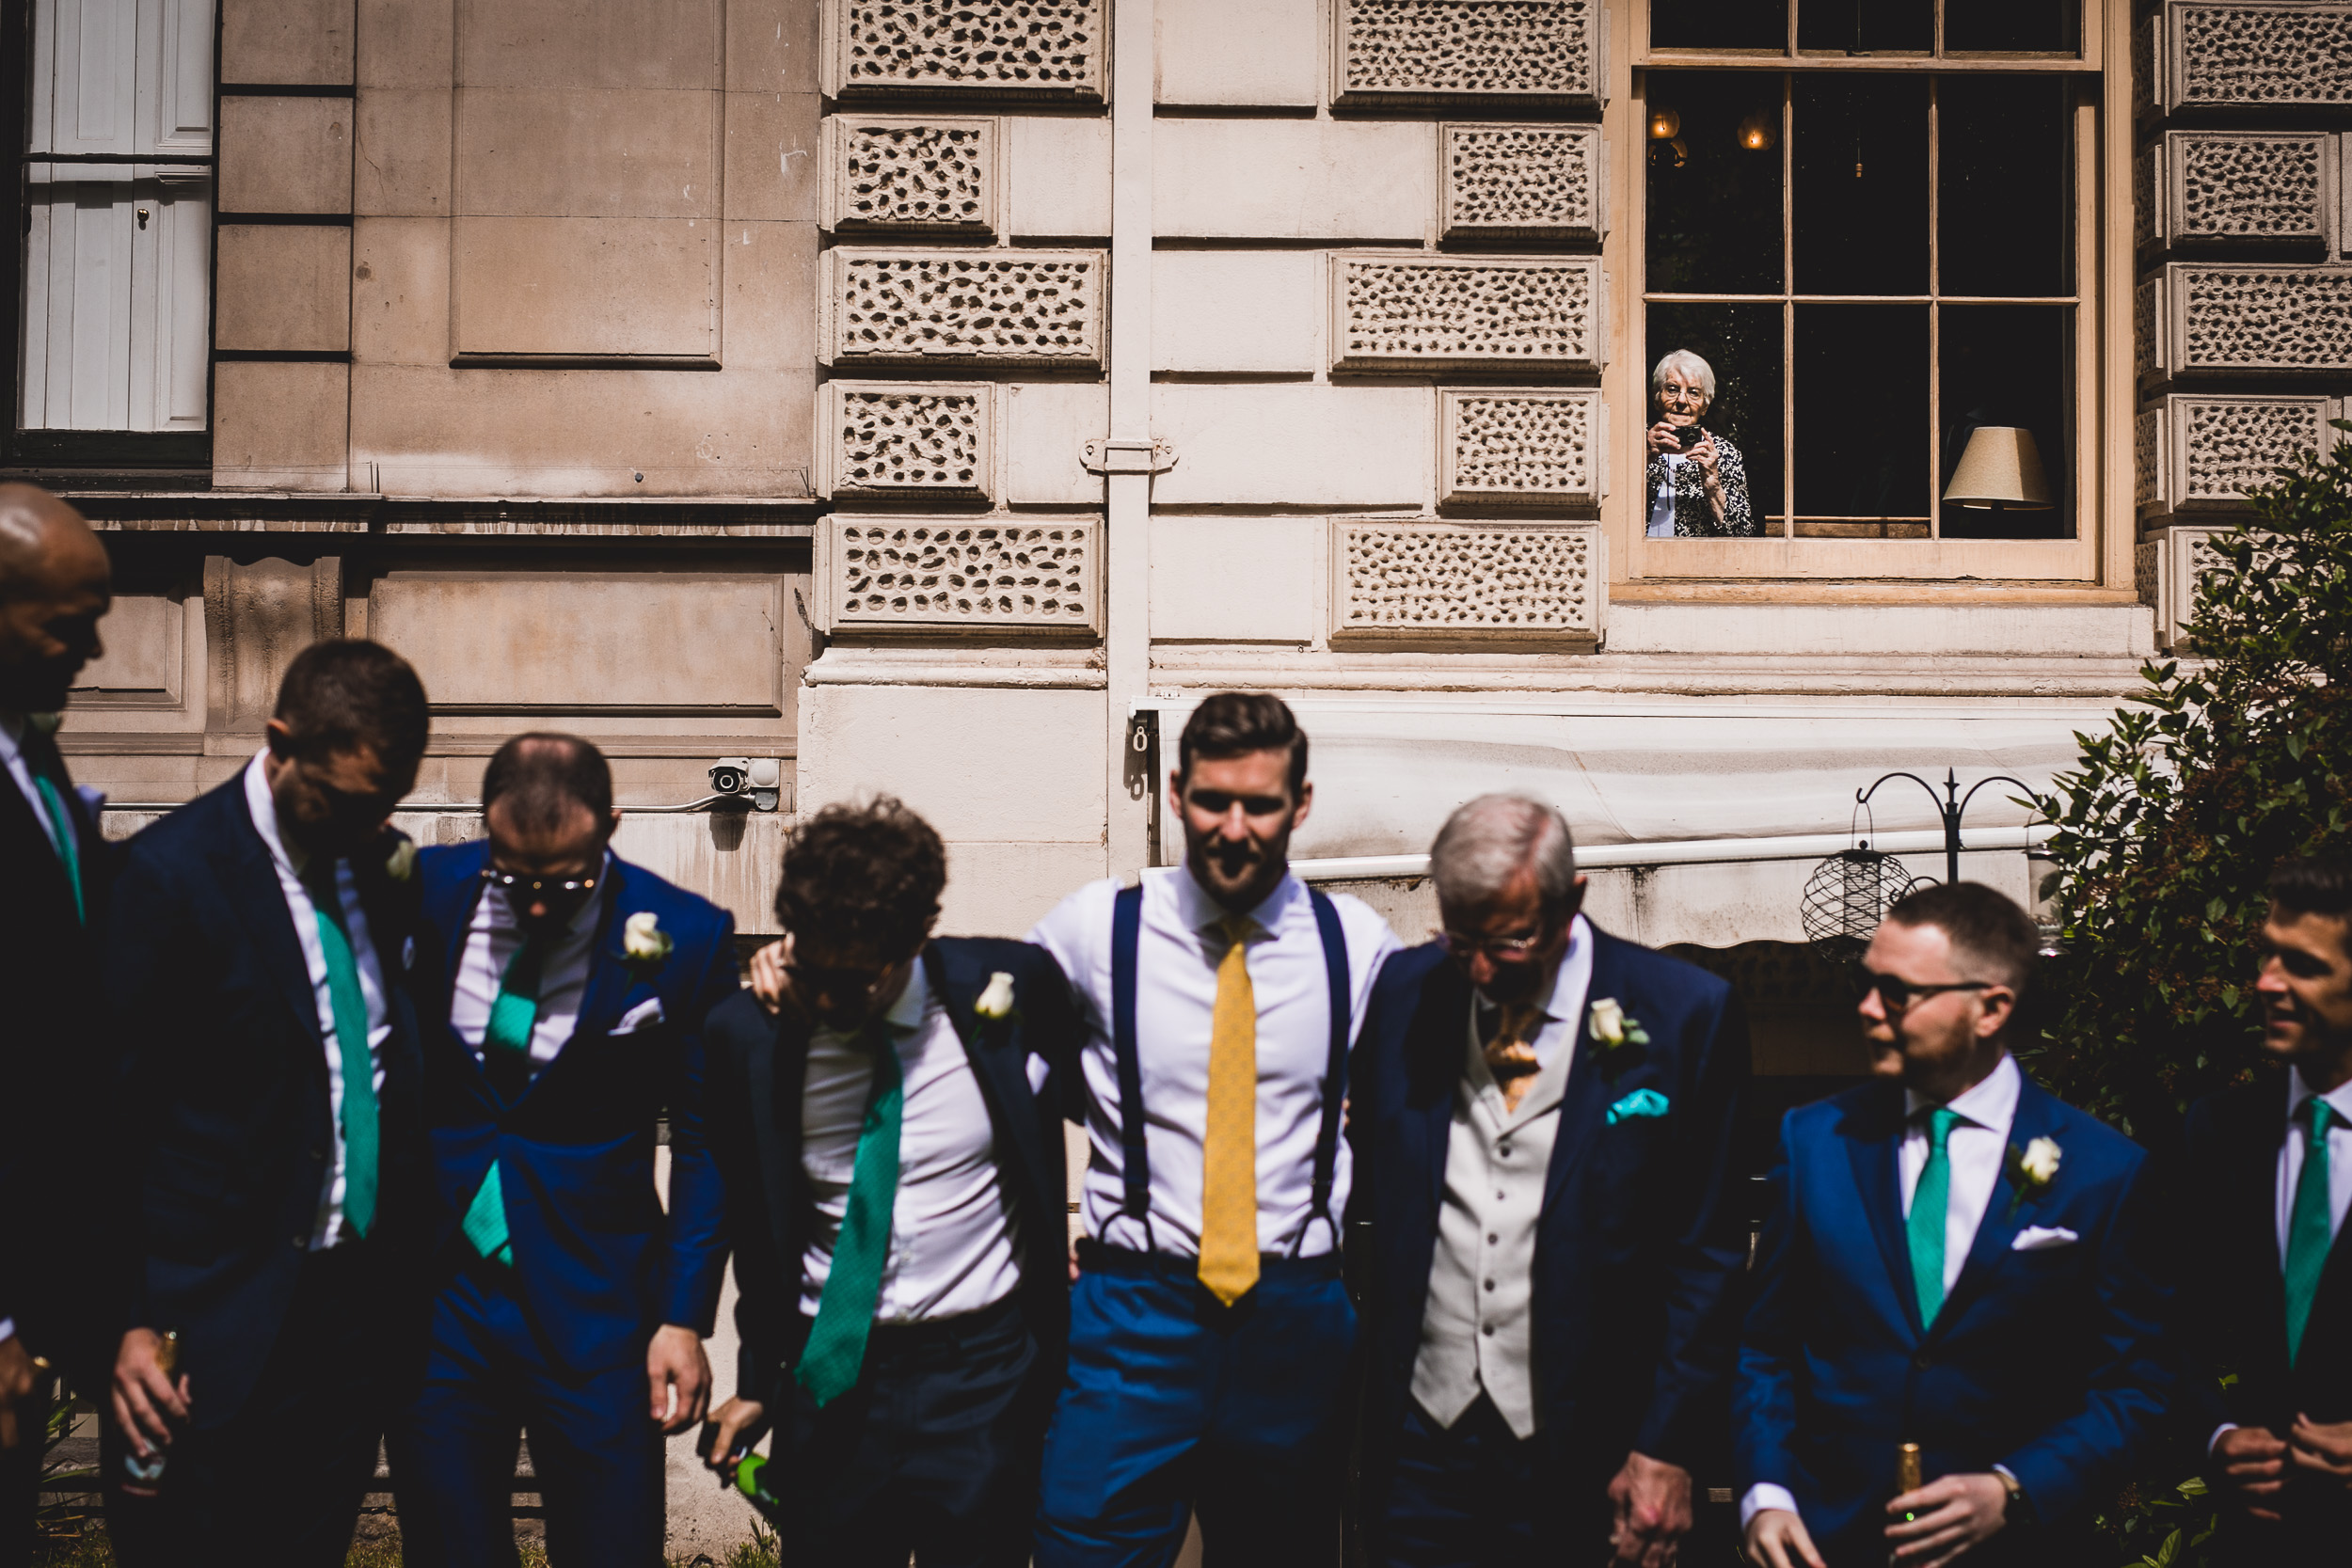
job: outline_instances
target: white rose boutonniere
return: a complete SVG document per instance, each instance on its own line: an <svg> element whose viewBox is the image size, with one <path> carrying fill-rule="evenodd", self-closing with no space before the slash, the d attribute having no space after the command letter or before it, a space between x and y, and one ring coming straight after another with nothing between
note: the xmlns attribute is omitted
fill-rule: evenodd
<svg viewBox="0 0 2352 1568"><path fill-rule="evenodd" d="M622 946L624 958L633 965L645 966L659 965L669 957L674 947L673 938L659 927L657 915L649 911L642 911L628 916L625 923Z"/></svg>
<svg viewBox="0 0 2352 1568"><path fill-rule="evenodd" d="M2008 1170L2014 1191L2010 1210L2012 1216L2022 1203L2040 1198L2054 1183L2062 1163L2062 1149L2056 1140L2043 1136L2033 1138L2022 1150L2012 1145L2009 1150Z"/></svg>
<svg viewBox="0 0 2352 1568"><path fill-rule="evenodd" d="M1588 1032L1594 1043L1602 1048L1604 1069L1613 1073L1613 1065L1624 1061L1629 1053L1629 1049L1646 1047L1650 1042L1646 1030L1638 1019L1626 1013L1614 998L1601 998L1591 1002L1588 1018Z"/></svg>
<svg viewBox="0 0 2352 1568"><path fill-rule="evenodd" d="M386 860L384 869L389 879L395 882L405 883L413 879L417 864L417 850L412 840L404 835L398 837Z"/></svg>
<svg viewBox="0 0 2352 1568"><path fill-rule="evenodd" d="M988 984L974 1003L974 1010L981 1019L993 1022L1011 1017L1014 1006L1014 976L1008 972L993 972Z"/></svg>

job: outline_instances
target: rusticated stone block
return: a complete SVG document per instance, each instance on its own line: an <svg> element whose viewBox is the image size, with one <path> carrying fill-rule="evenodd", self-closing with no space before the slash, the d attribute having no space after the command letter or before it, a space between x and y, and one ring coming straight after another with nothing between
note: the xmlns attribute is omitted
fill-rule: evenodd
<svg viewBox="0 0 2352 1568"><path fill-rule="evenodd" d="M2173 132L2149 151L2155 177L2150 182L2149 232L2141 237L2169 245L2236 242L2325 244L2328 230L2328 194L2335 184L2336 136L2318 133Z"/></svg>
<svg viewBox="0 0 2352 1568"><path fill-rule="evenodd" d="M821 216L823 227L843 233L902 231L985 237L997 231L999 126L993 119L863 116L850 112L827 117L821 125L826 172Z"/></svg>
<svg viewBox="0 0 2352 1568"><path fill-rule="evenodd" d="M1603 624L1606 579L1598 523L1558 523L1498 526L1343 521L1334 526L1333 633L1337 636L1415 638L1460 636L1535 636L1597 641Z"/></svg>
<svg viewBox="0 0 2352 1568"><path fill-rule="evenodd" d="M2135 550L2135 582L2141 602L2154 610L2155 641L2168 652L2186 646L2186 626L2194 611L2197 584L2205 574L2226 566L2211 544L2218 530L2206 527L2166 527L2143 536Z"/></svg>
<svg viewBox="0 0 2352 1568"><path fill-rule="evenodd" d="M2310 3L2306 0L2265 3L2209 4L2195 0L2169 0L2162 16L2160 103L2167 114L2188 108L2352 103L2352 72L2344 67L2352 57L2352 5Z"/></svg>
<svg viewBox="0 0 2352 1568"><path fill-rule="evenodd" d="M937 364L1091 367L1100 361L1105 256L1100 251L997 250L834 250L827 253L828 277L819 301L818 352L834 364Z"/></svg>
<svg viewBox="0 0 2352 1568"><path fill-rule="evenodd" d="M1100 522L1096 517L1049 520L861 517L835 514L818 526L818 591L829 631L1097 636Z"/></svg>
<svg viewBox="0 0 2352 1568"><path fill-rule="evenodd" d="M941 5L934 0L825 0L822 16L827 94L847 100L901 93L968 92L1009 99L1099 101L1103 98L1105 23L1103 0L982 0Z"/></svg>
<svg viewBox="0 0 2352 1568"><path fill-rule="evenodd" d="M2176 263L2144 285L2136 300L2151 347L2142 359L2142 376L2177 376L2261 371L2340 374L2352 368L2352 270L2319 267Z"/></svg>
<svg viewBox="0 0 2352 1568"><path fill-rule="evenodd" d="M2165 513L2245 510L2247 492L2275 482L2279 467L2294 464L2307 453L2327 449L2335 403L2325 396L2261 396L2175 394L2141 413L2136 424L2135 456L2140 474L2138 496L2142 511Z"/></svg>
<svg viewBox="0 0 2352 1568"><path fill-rule="evenodd" d="M1606 229L1601 202L1601 134L1598 126L1447 124L1440 128L1440 218L1445 238L1521 237L1598 242Z"/></svg>
<svg viewBox="0 0 2352 1568"><path fill-rule="evenodd" d="M993 387L984 384L835 383L820 388L819 494L838 499L919 498L930 502L953 499L988 500L994 495L992 466Z"/></svg>
<svg viewBox="0 0 2352 1568"><path fill-rule="evenodd" d="M1599 258L1494 258L1343 253L1332 257L1333 369L1422 371L1430 367L1529 368L1593 371L1603 363Z"/></svg>
<svg viewBox="0 0 2352 1568"><path fill-rule="evenodd" d="M1604 496L1605 410L1597 390L1476 389L1440 389L1439 504L1476 503L1596 505Z"/></svg>
<svg viewBox="0 0 2352 1568"><path fill-rule="evenodd" d="M1599 0L1340 0L1336 7L1335 96L1341 103L1502 100L1597 106L1601 91Z"/></svg>

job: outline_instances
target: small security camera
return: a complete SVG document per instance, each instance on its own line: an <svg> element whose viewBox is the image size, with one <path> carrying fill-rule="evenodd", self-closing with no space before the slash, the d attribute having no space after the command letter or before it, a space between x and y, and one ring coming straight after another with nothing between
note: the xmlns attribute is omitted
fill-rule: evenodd
<svg viewBox="0 0 2352 1568"><path fill-rule="evenodd" d="M745 793L749 785L749 776L753 766L752 759L741 757L720 758L708 768L707 772L712 791L720 795L739 795Z"/></svg>
<svg viewBox="0 0 2352 1568"><path fill-rule="evenodd" d="M781 762L775 758L725 757L717 760L707 769L713 793L724 797L750 797L749 803L753 809L770 813L779 808L781 786Z"/></svg>

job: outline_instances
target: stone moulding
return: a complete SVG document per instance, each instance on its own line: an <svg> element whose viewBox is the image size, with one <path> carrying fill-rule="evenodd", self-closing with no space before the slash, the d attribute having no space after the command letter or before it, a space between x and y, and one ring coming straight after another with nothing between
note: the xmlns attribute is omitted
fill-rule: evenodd
<svg viewBox="0 0 2352 1568"><path fill-rule="evenodd" d="M2269 3L2211 4L2201 0L2168 0L2161 16L2161 36L2154 50L2156 101L2167 114L2185 109L2352 104L2352 72L2344 66L2352 56L2352 5L2274 0Z"/></svg>
<svg viewBox="0 0 2352 1568"><path fill-rule="evenodd" d="M1001 100L1100 103L1104 97L1105 20L1104 0L972 0L962 4L934 0L823 0L820 9L820 51L824 93L844 102L903 96L969 95Z"/></svg>
<svg viewBox="0 0 2352 1568"><path fill-rule="evenodd" d="M818 356L829 364L943 365L1093 368L1100 363L1106 261L1104 252L1017 249L878 250L837 247L825 253L826 277L819 293Z"/></svg>
<svg viewBox="0 0 2352 1568"><path fill-rule="evenodd" d="M1601 130L1596 125L1447 123L1439 127L1439 225L1443 239L1454 240L1532 238L1598 244L1606 230Z"/></svg>
<svg viewBox="0 0 2352 1568"><path fill-rule="evenodd" d="M2331 193L2337 188L2338 136L2315 132L2171 132L2150 150L2154 174L2144 194L2153 206L2141 239L2169 245L2290 244L2327 245L2330 225Z"/></svg>
<svg viewBox="0 0 2352 1568"><path fill-rule="evenodd" d="M2272 483L2278 467L2296 462L2305 452L2327 450L2334 434L2326 421L2340 416L2340 403L2323 396L2175 394L2142 411L2136 422L2135 451L2139 509L2146 514L2245 512L2247 491Z"/></svg>
<svg viewBox="0 0 2352 1568"><path fill-rule="evenodd" d="M988 502L996 495L993 467L995 387L986 384L834 381L818 388L818 467L821 495L838 499Z"/></svg>
<svg viewBox="0 0 2352 1568"><path fill-rule="evenodd" d="M829 632L970 636L1099 637L1100 518L977 518L861 516L836 514L820 522L815 573L823 628Z"/></svg>
<svg viewBox="0 0 2352 1568"><path fill-rule="evenodd" d="M1333 524L1332 633L1336 639L1531 639L1597 642L1603 628L1607 582L1600 526L1597 522L1482 525L1341 519Z"/></svg>
<svg viewBox="0 0 2352 1568"><path fill-rule="evenodd" d="M1597 505L1606 495L1606 409L1599 391L1592 389L1456 388L1439 388L1439 504Z"/></svg>
<svg viewBox="0 0 2352 1568"><path fill-rule="evenodd" d="M1333 52L1335 103L1431 103L1481 101L1599 108L1606 77L1600 0L1338 0L1332 8L1337 33Z"/></svg>
<svg viewBox="0 0 2352 1568"><path fill-rule="evenodd" d="M1331 255L1332 369L1422 372L1433 368L1596 372L1604 364L1603 278L1598 257L1561 258L1479 257L1343 252Z"/></svg>
<svg viewBox="0 0 2352 1568"><path fill-rule="evenodd" d="M2135 549L2135 583L2141 602L2153 610L2155 641L2166 652L2179 649L2186 643L2185 627L2193 610L2197 582L2203 575L2223 565L2211 543L2215 534L2227 531L2212 527L2175 527L2159 528L2142 536Z"/></svg>
<svg viewBox="0 0 2352 1568"><path fill-rule="evenodd" d="M2172 263L2137 288L2135 303L2141 375L2144 380L2256 372L2337 375L2352 371L2352 268L2213 263Z"/></svg>
<svg viewBox="0 0 2352 1568"><path fill-rule="evenodd" d="M825 117L820 131L824 176L820 199L820 227L837 233L908 233L946 237L990 237L998 231L1001 127L995 119L867 115L846 111Z"/></svg>

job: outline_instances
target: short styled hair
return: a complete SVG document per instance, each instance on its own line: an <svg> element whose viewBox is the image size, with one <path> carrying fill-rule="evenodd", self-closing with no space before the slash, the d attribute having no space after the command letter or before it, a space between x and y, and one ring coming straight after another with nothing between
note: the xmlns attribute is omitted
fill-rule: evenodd
<svg viewBox="0 0 2352 1568"><path fill-rule="evenodd" d="M1717 380L1711 366L1702 356L1686 349L1677 349L1661 356L1654 368L1649 381L1653 399L1661 394L1665 377L1669 371L1679 371L1687 380L1695 381L1710 407L1716 397Z"/></svg>
<svg viewBox="0 0 2352 1568"><path fill-rule="evenodd" d="M492 803L503 800L514 828L527 833L551 833L563 831L575 806L586 808L601 828L609 825L613 793L610 764L598 748L584 738L561 733L532 732L512 736L492 755L484 774L481 800L485 817Z"/></svg>
<svg viewBox="0 0 2352 1568"><path fill-rule="evenodd" d="M1547 918L1563 911L1574 897L1577 874L1573 835L1564 816L1549 803L1522 793L1492 793L1476 798L1452 813L1431 847L1431 869L1441 909L1470 910L1489 903L1523 873L1533 871Z"/></svg>
<svg viewBox="0 0 2352 1568"><path fill-rule="evenodd" d="M2269 898L2281 909L2296 914L2313 913L2337 918L2352 916L2352 859L2336 855L2283 860L2270 874L2266 889Z"/></svg>
<svg viewBox="0 0 2352 1568"><path fill-rule="evenodd" d="M294 753L312 759L368 746L388 765L406 766L422 758L429 733L429 709L422 683L407 661L382 644L360 639L335 639L313 642L300 651L289 666L278 689L274 717L287 726Z"/></svg>
<svg viewBox="0 0 2352 1568"><path fill-rule="evenodd" d="M1269 693L1227 691L1209 696L1193 710L1179 738L1179 784L1188 781L1195 759L1223 760L1264 751L1289 751L1288 786L1295 801L1307 779L1309 741L1291 709L1282 700Z"/></svg>
<svg viewBox="0 0 2352 1568"><path fill-rule="evenodd" d="M1984 883L1963 882L1931 885L1908 894L1888 910L1887 921L1909 927L1932 926L1945 932L1962 972L1971 979L1990 980L2009 987L2023 1002L2039 964L2040 936L2029 916L2013 901Z"/></svg>
<svg viewBox="0 0 2352 1568"><path fill-rule="evenodd" d="M937 916L946 881L946 861L943 841L927 821L894 797L882 796L866 802L831 804L796 825L787 836L775 911L786 931L817 935L845 945L869 947L892 960L916 950Z"/></svg>

